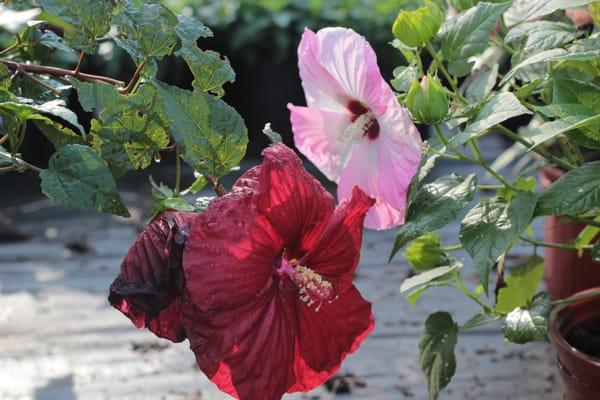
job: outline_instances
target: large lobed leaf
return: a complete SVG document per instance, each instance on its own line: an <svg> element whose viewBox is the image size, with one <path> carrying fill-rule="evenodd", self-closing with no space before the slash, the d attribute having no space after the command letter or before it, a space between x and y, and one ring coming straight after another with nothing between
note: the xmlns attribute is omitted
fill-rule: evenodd
<svg viewBox="0 0 600 400"><path fill-rule="evenodd" d="M172 136L182 148L182 158L201 174L217 176L222 176L230 172L231 168L236 167L244 155L248 140L246 127L242 118L234 109L221 100L205 93L188 91L157 81L153 81L164 103L165 111L171 123Z"/></svg>
<svg viewBox="0 0 600 400"><path fill-rule="evenodd" d="M455 372L456 368L456 361L454 353L458 335L458 326L453 320L451 315L446 312L437 312L430 315L426 320L419 344L421 369L425 372L430 399L435 400L437 399L441 390L447 386Z"/></svg>
<svg viewBox="0 0 600 400"><path fill-rule="evenodd" d="M536 215L559 215L572 214L577 215L600 209L600 161L590 162L568 172L555 182L547 189L538 196L535 212Z"/></svg>
<svg viewBox="0 0 600 400"><path fill-rule="evenodd" d="M39 3L46 11L57 16L72 26L74 30L66 30L64 38L67 43L71 46L87 53L94 53L97 49L97 40L105 35L109 32L112 14L114 7L111 0L95 0L91 1L81 0L45 0Z"/></svg>
<svg viewBox="0 0 600 400"><path fill-rule="evenodd" d="M76 144L61 147L50 159L48 168L40 173L42 191L46 196L55 201L79 208L93 208L97 210L122 216L130 216L118 194L115 181L102 159L89 147Z"/></svg>
<svg viewBox="0 0 600 400"><path fill-rule="evenodd" d="M547 293L542 292L537 294L527 306L516 308L507 315L504 328L504 332L505 338L511 342L519 344L523 344L534 341L547 341L548 321L551 309L551 301Z"/></svg>
<svg viewBox="0 0 600 400"><path fill-rule="evenodd" d="M460 132L449 140L448 147L456 147L465 143L492 127L509 119L525 114L531 114L531 111L524 107L516 97L512 93L506 92L502 92L491 97L477 114L473 121L467 125L464 131Z"/></svg>
<svg viewBox="0 0 600 400"><path fill-rule="evenodd" d="M535 194L528 191L520 191L509 202L500 197L482 199L479 204L470 210L462 222L459 234L460 242L475 262L475 266L478 272L480 280L487 295L488 287L489 274L496 261L507 249L518 236L529 224L533 215L536 202Z"/></svg>
<svg viewBox="0 0 600 400"><path fill-rule="evenodd" d="M168 123L159 94L152 85L142 85L134 95L122 95L111 85L100 83L88 83L72 80L72 84L78 91L79 99L83 108L89 111L95 109L99 111L99 118L92 121L91 132L93 146L107 163L115 176L123 175L126 171L144 168L150 165L155 153L165 148L169 142L169 138L167 130Z"/></svg>
<svg viewBox="0 0 600 400"><path fill-rule="evenodd" d="M492 30L502 15L510 6L511 1L497 4L485 2L480 2L474 7L454 18L447 20L441 28L440 35L442 42L441 50L443 55L446 60L465 60L469 57L480 53L484 50L488 42L488 32Z"/></svg>
<svg viewBox="0 0 600 400"><path fill-rule="evenodd" d="M464 179L454 174L438 178L435 182L424 185L418 190L413 201L409 205L406 222L399 230L395 240L390 259L403 247L410 241L428 232L441 228L456 218L459 214L473 198L476 187L476 177L473 173Z"/></svg>

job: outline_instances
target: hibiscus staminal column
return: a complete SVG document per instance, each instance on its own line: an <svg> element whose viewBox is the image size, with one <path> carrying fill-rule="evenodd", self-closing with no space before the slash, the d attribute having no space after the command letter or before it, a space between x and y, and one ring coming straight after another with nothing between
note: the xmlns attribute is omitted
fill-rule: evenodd
<svg viewBox="0 0 600 400"><path fill-rule="evenodd" d="M303 169L300 159L285 145L276 145L265 150L263 164L248 171L238 180L230 194L212 201L207 209L194 221L183 255L183 263L188 303L184 309L184 326L199 367L220 389L236 398L244 400L279 400L285 392L307 391L321 384L337 371L346 355L355 351L374 326L370 303L364 300L352 282L359 259L364 217L374 201L358 188L335 208L331 195Z"/></svg>

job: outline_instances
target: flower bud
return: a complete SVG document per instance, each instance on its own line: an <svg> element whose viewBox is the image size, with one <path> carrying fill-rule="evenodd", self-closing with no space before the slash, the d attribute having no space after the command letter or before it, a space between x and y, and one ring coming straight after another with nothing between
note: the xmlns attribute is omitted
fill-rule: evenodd
<svg viewBox="0 0 600 400"><path fill-rule="evenodd" d="M447 257L441 247L441 241L439 235L432 233L427 233L414 240L407 248L404 255L406 259L414 270L418 272L422 272L439 266L447 262Z"/></svg>
<svg viewBox="0 0 600 400"><path fill-rule="evenodd" d="M393 25L392 30L394 36L407 46L412 47L417 47L422 45L427 41L435 36L439 29L445 16L439 6L430 0L425 0L425 6L412 11L401 11L398 15Z"/></svg>
<svg viewBox="0 0 600 400"><path fill-rule="evenodd" d="M408 92L406 100L406 104L413 117L420 122L427 123L437 122L441 120L447 115L449 107L447 96L443 87L435 77L428 76L423 76L420 85L415 78Z"/></svg>

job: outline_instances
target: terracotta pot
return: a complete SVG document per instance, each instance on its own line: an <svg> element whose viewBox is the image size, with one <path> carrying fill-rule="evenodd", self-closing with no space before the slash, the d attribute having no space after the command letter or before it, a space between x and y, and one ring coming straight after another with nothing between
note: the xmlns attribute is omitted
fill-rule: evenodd
<svg viewBox="0 0 600 400"><path fill-rule="evenodd" d="M557 362L564 385L564 400L600 400L600 359L586 354L578 350L569 344L565 338L573 328L594 320L600 320L600 297L593 297L566 305L556 307L551 314L549 325L549 336L557 354ZM600 294L600 288L593 288L575 294L579 296Z"/></svg>
<svg viewBox="0 0 600 400"><path fill-rule="evenodd" d="M593 287L600 287L600 264L592 262L590 251L584 251L583 255L579 257L577 251L551 248L545 248L545 276L547 284L547 289L553 299L560 299L570 296L577 292ZM562 216L546 216L545 221L545 238L546 242L565 243L574 240L585 226ZM563 171L555 168L547 167L541 170L540 176L542 187L546 188L553 182L563 176Z"/></svg>

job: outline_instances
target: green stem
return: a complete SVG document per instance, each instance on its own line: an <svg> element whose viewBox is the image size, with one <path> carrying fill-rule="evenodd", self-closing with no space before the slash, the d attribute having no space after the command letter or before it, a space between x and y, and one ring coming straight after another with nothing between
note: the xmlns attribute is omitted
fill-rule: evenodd
<svg viewBox="0 0 600 400"><path fill-rule="evenodd" d="M0 157L3 157L9 159L13 162L13 166L18 169L18 165L21 164L25 166L29 169L35 172L39 173L43 171L42 169L27 162L22 159L8 153L4 152L0 152Z"/></svg>
<svg viewBox="0 0 600 400"><path fill-rule="evenodd" d="M580 250L591 249L594 245L579 245L575 243L559 243L547 242L539 241L522 236L521 235L520 239L528 243L541 247L546 247L559 249L572 250Z"/></svg>
<svg viewBox="0 0 600 400"><path fill-rule="evenodd" d="M417 62L417 65L420 76L424 76L424 72L421 58L420 57L420 50L415 53L415 58Z"/></svg>
<svg viewBox="0 0 600 400"><path fill-rule="evenodd" d="M566 215L566 217L574 221L584 224L600 228L600 222L592 220L581 218L571 215Z"/></svg>
<svg viewBox="0 0 600 400"><path fill-rule="evenodd" d="M176 176L174 192L175 196L179 196L180 192L181 180L181 160L180 149L178 145L177 145L175 149L176 165Z"/></svg>
<svg viewBox="0 0 600 400"><path fill-rule="evenodd" d="M0 145L4 144L7 140L8 140L9 136L10 135L6 134L4 136L0 138Z"/></svg>
<svg viewBox="0 0 600 400"><path fill-rule="evenodd" d="M487 185L479 184L478 186L477 184L477 189L482 190L499 190L504 188L504 186L502 185Z"/></svg>
<svg viewBox="0 0 600 400"><path fill-rule="evenodd" d="M575 168L573 165L566 161L551 154L540 146L533 147L533 145L525 139L519 135L500 124L497 126L503 134L513 140L522 144L532 151L547 159L548 160L566 170L569 170Z"/></svg>
<svg viewBox="0 0 600 400"><path fill-rule="evenodd" d="M437 136L444 145L445 146L447 147L448 145L448 141L446 137L445 137L440 128L439 124L435 123L437 124L432 125L434 126L434 131L435 131Z"/></svg>
<svg viewBox="0 0 600 400"><path fill-rule="evenodd" d="M504 316L500 315L495 315L494 317L490 319L486 319L476 324L473 324L467 327L464 326L466 325L459 325L459 329L463 330L466 329L470 329L489 324L490 323L495 322L499 320Z"/></svg>
<svg viewBox="0 0 600 400"><path fill-rule="evenodd" d="M552 305L568 304L579 301L597 297L600 297L600 292L596 292L598 293L592 293L580 296L571 296L563 299L552 301Z"/></svg>
<svg viewBox="0 0 600 400"><path fill-rule="evenodd" d="M125 88L122 91L123 94L128 94L132 92L137 86L138 82L140 79L141 73L143 69L146 64L146 60L143 60L137 67L132 77Z"/></svg>
<svg viewBox="0 0 600 400"><path fill-rule="evenodd" d="M483 157L478 147L476 142L474 140L470 140L469 142L475 156L475 163L478 164L505 186L513 190L518 191L518 188L515 187L506 180L499 174L490 167Z"/></svg>
<svg viewBox="0 0 600 400"><path fill-rule="evenodd" d="M439 54L434 50L430 42L426 40L425 45L427 49L431 55L444 76L457 96L460 101L465 104L468 104L467 100L461 95L456 83L443 65L443 61L439 58Z"/></svg>
<svg viewBox="0 0 600 400"><path fill-rule="evenodd" d="M428 149L435 154L439 155L441 157L457 161L461 161L462 160L460 157L448 154L437 150L432 148Z"/></svg>
<svg viewBox="0 0 600 400"><path fill-rule="evenodd" d="M461 244L457 244L457 245L448 246L444 247L440 247L443 252L450 252L457 251L463 249L463 247Z"/></svg>
<svg viewBox="0 0 600 400"><path fill-rule="evenodd" d="M455 271L454 277L460 291L475 302L480 306L481 306L486 313L494 314L497 312L493 308L488 305L484 303L472 292L464 285L459 276Z"/></svg>

